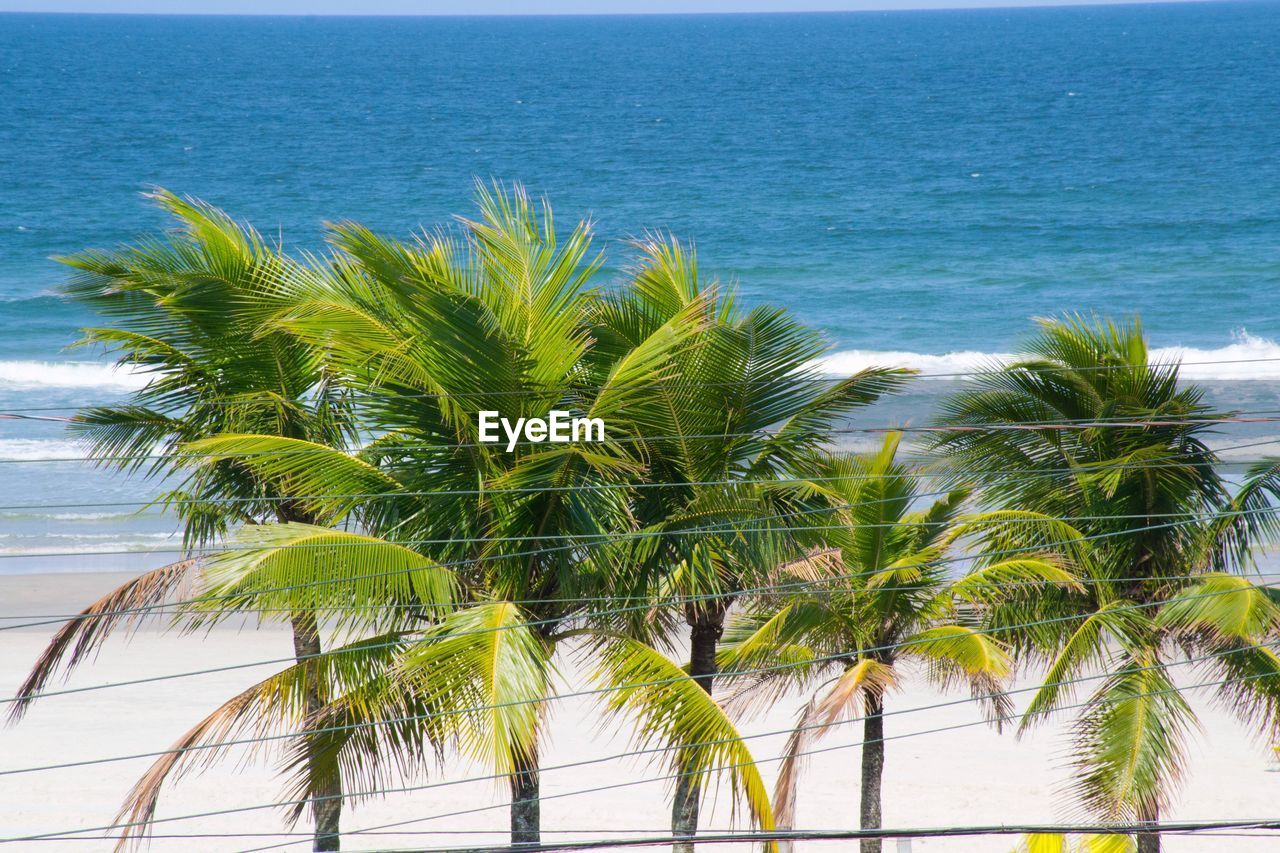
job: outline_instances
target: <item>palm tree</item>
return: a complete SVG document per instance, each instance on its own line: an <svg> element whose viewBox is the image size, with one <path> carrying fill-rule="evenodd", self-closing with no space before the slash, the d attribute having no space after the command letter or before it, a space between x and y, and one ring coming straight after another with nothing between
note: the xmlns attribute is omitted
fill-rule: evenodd
<svg viewBox="0 0 1280 853"><path fill-rule="evenodd" d="M273 500L269 485L244 466L226 460L187 472L181 449L185 442L220 432L251 432L283 436L342 447L356 437L351 409L317 351L283 332L263 330L260 321L279 296L269 283L288 279L292 262L249 227L240 225L216 208L160 190L149 196L173 218L176 230L114 251L87 251L61 260L76 271L66 292L98 312L112 325L86 330L83 344L104 346L123 368L140 371L149 381L125 403L81 411L70 428L88 444L91 459L102 465L176 485L158 499L183 521L185 547L195 549L214 543L230 526L268 521L316 523L322 519L291 503ZM12 718L20 717L59 668L68 670L94 655L114 628L136 622L136 614L192 587L198 560L184 560L141 575L94 603L57 633L22 686ZM324 780L323 798L314 803L315 850L337 850L341 805L340 778ZM300 663L321 653L320 631L314 612L302 605L289 614L295 653ZM304 685L306 709L316 710L326 701L325 685L313 679Z"/></svg>
<svg viewBox="0 0 1280 853"><path fill-rule="evenodd" d="M897 459L900 433L891 433L875 455L831 457L823 466L823 475L846 507L836 515L849 526L839 546L788 566L782 578L791 591L754 597L749 608L730 622L720 660L722 668L749 670L782 660L796 665L763 672L736 694L733 704L770 706L789 689L817 690L800 712L787 746L773 798L778 823L789 828L794 822L799 774L806 750L834 726L861 715L864 730L861 763L861 828L868 830L881 828L884 745L883 717L885 696L902 678L902 664L912 661L924 664L929 677L943 687L967 683L997 721L1006 711L1007 701L1000 690L1013 665L1004 645L977 629L971 606L1002 594L1004 584L1070 583L1073 576L1052 559L1027 553L987 562L961 578L952 570L954 541L982 525L980 519L964 520L960 515L970 491L960 487L922 506L921 481L911 467ZM881 839L862 839L863 853L880 853Z"/></svg>
<svg viewBox="0 0 1280 853"><path fill-rule="evenodd" d="M705 318L705 327L669 376L649 390L650 405L624 414L630 431L641 438L636 453L647 462L646 487L637 497L634 513L639 525L650 535L620 558L610 579L612 591L627 600L680 601L689 639L688 675L710 695L718 672L716 655L726 616L738 592L770 574L780 562L800 555L806 538L789 532L788 527L813 526L813 514L831 499L818 484L793 482L807 475L812 455L830 440L832 427L851 411L902 385L907 371L870 368L841 381L824 382L814 363L827 350L825 339L781 310L765 307L741 310L730 291L700 280L695 253L672 238L655 236L638 243L644 260L631 289L606 302L597 336L607 348L633 339L694 308ZM704 778L686 773L677 780L672 813L673 836L684 838L696 834ZM689 536L689 528L718 526L722 534ZM692 843L677 843L677 853L692 851Z"/></svg>
<svg viewBox="0 0 1280 853"><path fill-rule="evenodd" d="M343 765L323 748L329 736L321 715L335 696L385 677L398 654L407 648L421 620L436 622L447 618L457 605L459 581L456 574L419 551L362 534L321 526L291 522L244 525L230 537L227 547L204 557L199 566L202 595L176 603L175 624L188 630L207 628L237 614L306 612L325 619L335 637L354 634L358 638L299 656L295 663L232 697L195 724L153 764L132 788L116 818L119 829L118 851L147 835L164 783L185 769L206 766L237 743L269 744L280 731L298 734L297 748L285 764L304 780L285 790L290 825L307 809L336 816L344 800L357 800L368 792L343 792L343 775L382 784L386 771L380 763L395 749L394 760L410 763L430 760L431 737L395 742L393 732L363 731L351 735L371 742L365 763ZM315 843L340 844L337 825ZM430 719L429 709L419 705L407 711Z"/></svg>
<svg viewBox="0 0 1280 853"><path fill-rule="evenodd" d="M480 218L464 221L461 240L439 233L407 243L389 240L350 222L332 226L333 255L293 271L283 287L293 300L269 322L321 352L358 394L371 439L359 453L278 435L225 434L190 443L191 458L246 467L309 510L331 518L348 518L385 543L407 542L435 562L452 565L466 605L417 625L398 625L397 652L364 668L367 680L345 682L308 726L313 733L295 756L324 755L331 766L376 784L385 772L414 773L440 749L457 749L510 779L512 843L539 842L539 760L544 705L554 696L555 656L562 641L582 634L583 595L600 588L606 565L593 548L638 527L629 487L652 471L635 428L655 421L664 400L653 395L707 327L707 300L695 297L657 319L622 315L588 284L598 265L584 223L560 240L545 204L540 211L520 189L479 188ZM773 825L763 785L728 716L664 657L630 637L596 633L603 661L593 675L617 689L610 710L640 715L651 733L679 735L692 746L679 755L679 766L715 767L728 755L734 785L761 826ZM494 445L481 441L477 413L494 410L509 418L544 416L554 408L605 421L608 439L600 443ZM255 556L285 564L303 558L285 530ZM299 759L297 791L315 796L315 766ZM651 690L622 680L639 671L667 673Z"/></svg>
<svg viewBox="0 0 1280 853"><path fill-rule="evenodd" d="M1274 732L1280 713L1280 657L1259 642L1276 636L1280 615L1272 590L1243 578L1251 538L1275 531L1267 502L1276 481L1262 470L1249 487L1233 498L1205 439L1216 416L1203 402L1200 388L1179 384L1178 365L1152 362L1140 327L1074 316L1043 321L1019 359L984 374L943 406L943 424L974 428L943 433L936 446L981 482L985 501L1011 511L1007 529L987 541L1003 549L1045 544L1040 526L1012 524L1019 512L1031 511L1062 520L1081 533L1071 549L1084 585L987 608L988 619L1020 656L1046 663L1045 682L1028 707L1019 729L1024 732L1068 701L1067 682L1094 668L1107 674L1076 718L1073 765L1075 794L1096 818L1156 824L1176 789L1195 716L1168 669L1180 658L1217 655L1199 665L1221 680L1220 697L1247 724ZM1137 834L1139 853L1159 850L1158 832Z"/></svg>

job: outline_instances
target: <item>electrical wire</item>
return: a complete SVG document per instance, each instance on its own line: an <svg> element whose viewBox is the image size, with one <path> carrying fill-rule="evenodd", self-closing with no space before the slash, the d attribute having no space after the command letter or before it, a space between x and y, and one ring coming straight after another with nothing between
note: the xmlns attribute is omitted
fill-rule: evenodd
<svg viewBox="0 0 1280 853"><path fill-rule="evenodd" d="M107 832L144 826L298 805L333 799L415 792L460 784L505 778L510 774L496 774L446 782L320 796L153 819L20 837L0 838L0 843L22 842L95 832ZM1158 695L1265 678L1280 678L1278 673L1264 673L1235 679L1230 678L1201 683L1182 688L1177 687L1125 696L1124 702L1134 698ZM540 772L568 769L634 756L674 751L678 746L645 749L567 764L539 768ZM546 796L544 800L660 781L668 781L691 775L688 771L663 776ZM490 806L409 820L401 824L386 824L370 828L381 830L403 825L503 808L506 804ZM987 725L997 720L980 720L972 722L881 738L885 741L937 733L980 725ZM795 756L806 756L861 746L856 743L832 746L797 752ZM896 713L918 712L951 705L972 702L973 698L912 709L904 709ZM716 766L707 770L717 772L749 766L745 761L733 764ZM785 760L785 755L752 760L750 766ZM1088 707L1095 703L1085 702L1057 707L1057 711ZM760 735L744 736L740 740L789 733L790 729ZM703 743L685 744L685 748L715 745L725 741L708 741ZM289 846L299 842L288 842L253 850L257 851ZM1191 660L1165 664L1165 668L1199 662ZM1108 672L1081 680L1094 680L1110 677ZM1002 721L1015 719L1021 715L1009 714L996 719ZM343 832L343 836L358 835L365 830ZM1252 644L1251 647L1270 647L1271 644ZM1156 667L1139 667L1132 671L1140 671ZM574 695L589 695L597 691L588 691ZM868 649L863 653L874 653L878 649ZM1240 653L1248 649L1237 649L1230 653Z"/></svg>
<svg viewBox="0 0 1280 853"><path fill-rule="evenodd" d="M383 824L361 830L349 830L342 833L344 837L360 834L371 829L380 831L434 820L480 813L509 807L506 802L491 805ZM664 781L676 780L691 774L682 772L667 775L541 796L540 801L582 795ZM947 732L983 725L990 725L992 721L985 719L883 737L879 741L884 742ZM1231 678L1218 681L1206 682L1186 687L1144 692L1125 697L1126 701L1135 698L1217 686L1231 681ZM797 752L795 757L803 757L861 747L862 742L816 748ZM291 846L301 842L285 842L243 851L241 853L256 853ZM753 760L750 765L778 762L784 760L783 755ZM741 762L730 765L720 765L709 769L716 772L748 766ZM1059 711L1088 707L1093 703L1083 702L1058 707ZM1237 681L1278 676L1268 673L1263 675L1247 676ZM1011 721L1019 716L1011 714L1000 717L1000 721ZM1104 674L1097 677L1108 677Z"/></svg>
<svg viewBox="0 0 1280 853"><path fill-rule="evenodd" d="M421 566L360 575L358 579L365 580L439 568L466 566L489 561L536 556L580 548L584 544L568 544L503 554L482 555L464 560L439 562ZM733 527L734 522L723 522L719 529L714 526L673 531L633 531L622 533L598 534L599 543L585 543L586 547L636 539L683 535L704 535L708 533L732 533L761 531ZM160 606L169 607L206 603L234 598L244 598L244 593L202 597L175 602L78 615L77 619L102 618L150 612ZM753 522L781 520L882 503L895 497L837 505L755 518ZM254 590L251 594L260 595L348 582L354 577L322 579L305 583ZM1217 517L1252 515L1275 511L1272 507L1229 513L1218 513ZM0 631L42 626L56 620L47 620L0 627ZM1130 531L1112 531L1088 538L1107 538L1118 535L1125 535ZM949 492L919 493L916 498L943 495ZM939 561L943 563L960 562L971 558L957 557ZM1179 524L1165 524L1140 529L1161 529ZM713 597L736 596L742 592L714 594ZM830 525L821 529L843 529L848 525ZM789 525L778 532L793 531L799 529ZM540 599L535 601L513 603L542 603ZM354 543L366 548L368 543ZM1064 546L1070 542L1058 542Z"/></svg>
<svg viewBox="0 0 1280 853"><path fill-rule="evenodd" d="M94 832L103 832L166 823L276 808L289 805L299 805L340 796L344 798L414 792L440 787L496 778L507 778L504 774L488 777L475 777L468 779L391 789L382 788L375 791L313 797L303 799L240 807L126 823L10 838L0 838L0 843L22 842ZM483 812L508 807L506 803L492 805L434 815L344 832L343 836L359 835L369 830L384 830L422 822ZM540 801L593 793L661 781L669 781L689 776L689 771L548 795L540 797ZM1235 679L1230 678L1196 684L1181 688L1176 687L1125 696L1124 702L1140 696L1145 697L1217 686L1228 683L1280 677L1273 672ZM981 725L989 725L993 720L980 720L881 738L886 741L933 734ZM588 761L540 768L547 772L611 760L634 754L669 751L678 746L626 753ZM861 742L817 748L795 753L797 757L806 756L859 747ZM256 848L243 853L252 853L291 846L301 842L295 841ZM728 765L719 765L707 770L717 772L749 766L745 761ZM785 760L785 755L751 760L750 765L772 763ZM1057 707L1058 711L1087 707L1095 703L1085 702ZM1014 720L1020 715L1010 714L997 719ZM1186 664L1193 661L1182 661L1164 665L1168 667ZM1091 680L1109 677L1108 673L1092 676ZM897 712L928 710L932 708L925 707ZM972 702L968 699L961 702ZM713 741L705 745L717 743Z"/></svg>
<svg viewBox="0 0 1280 853"><path fill-rule="evenodd" d="M1165 425L1163 424L1155 424L1155 421L1147 421L1147 423L1119 424L1114 425L1132 425L1132 427L1143 427L1143 425ZM878 430L863 430L863 432L878 432ZM697 532L672 532L675 533L699 533ZM821 511L829 511L829 508L825 508ZM1267 419L1268 421L1273 420L1280 420L1280 419ZM310 800L303 800L303 802L310 802ZM1220 423L1225 423L1225 421L1220 421ZM897 432L897 430L892 430L892 432ZM1168 425L1177 425L1169 423ZM1150 516L1141 516L1145 518ZM846 525L837 525L840 526L848 526ZM1193 685L1196 686L1203 686L1201 685ZM1264 443L1270 443L1269 441ZM1162 526L1161 524L1156 526ZM556 538L562 538L561 536ZM511 556L510 554L505 556ZM567 695L573 695L572 693Z"/></svg>
<svg viewBox="0 0 1280 853"><path fill-rule="evenodd" d="M328 579L300 584L253 590L254 595L288 591L316 586L404 574L436 568L452 568L503 559L534 556L571 550L584 547L575 543L504 554L479 555L465 560L448 561L382 572ZM718 525L673 531L635 531L620 533L596 534L598 542L586 545L606 545L612 542L663 535L676 536L745 532L740 528L733 527L733 522L724 522ZM69 618L82 620L149 613L159 608L171 608L244 597L238 593L218 596L207 596L180 601L91 613L81 613ZM784 520L797 517L883 503L898 498L884 498L863 502L856 502L756 518L752 521ZM64 621L60 619L47 620L0 627L0 631L28 628ZM549 603L552 599L535 599L531 600L511 600L512 604L532 604ZM578 603L586 601L614 600L610 597L591 599L554 599L559 602ZM940 496L949 492L940 491L932 493L921 493L918 497Z"/></svg>
<svg viewBox="0 0 1280 853"><path fill-rule="evenodd" d="M679 487L736 486L750 484L782 485L827 482L868 481L893 478L900 475L863 474L761 479L749 480L741 478L720 480L647 482L589 483L567 486L508 487L356 493L330 493L244 497L222 497L211 499L185 499L57 504L24 504L0 506L0 511L21 511L59 509L98 509L128 507L175 506L212 503L221 504L311 501L337 498L379 500L412 497L445 497L532 493L544 493L665 488ZM920 479L958 479L962 473L971 476L1019 476L1030 479L1085 472L1117 470L1158 469L1173 467L1199 467L1232 463L1219 459L1194 462L1162 462L1158 460L1177 458L1172 454L1146 461L1086 463L1078 467L1049 468L1036 471L967 469L963 472L916 470L910 476ZM1280 437L1210 448L1214 454L1280 443ZM91 461L87 458L61 461Z"/></svg>
<svg viewBox="0 0 1280 853"><path fill-rule="evenodd" d="M17 696L0 699L0 705L10 704L61 695L66 695L156 682L284 663L299 664L307 660L395 646L399 640L377 645L367 645L354 649L340 649L321 652L311 655L252 662L103 684L43 692L30 697ZM1054 543L1044 543L1023 548L991 552L988 557L1040 551L1058 545L1066 545L1081 541L1091 541L1139 532L1177 527L1190 522L1183 521L1115 531ZM567 620L565 616L548 619L527 621L469 632L455 632L449 636L454 637L560 624ZM772 585L752 589L685 597L679 603L695 603L699 601L743 597L781 586ZM585 614L594 617L652 610L657 606L653 601L646 601L637 605ZM811 586L817 583L870 575L877 572L863 572L842 576L834 576L817 581L797 581L792 586ZM971 559L971 557L941 558L936 564L944 564ZM1271 510L1265 509L1247 510L1225 515L1248 515ZM25 626L3 626L0 631L17 629ZM37 623L25 623L28 627Z"/></svg>
<svg viewBox="0 0 1280 853"><path fill-rule="evenodd" d="M469 496L580 491L638 490L679 487L735 486L747 484L800 484L814 482L871 481L893 478L900 475L865 473L808 477L774 477L767 479L731 479L691 481L651 481L579 484L566 486L503 487L458 489L412 490L358 493L342 492L244 497L192 498L185 499L54 504L44 503L0 506L0 511L45 510L49 509L172 506L213 503L222 504L308 501L338 498L355 499L401 499L406 497ZM966 469L962 472L921 468L912 472L913 477L924 479L957 479L962 473L971 476L1019 476L1029 479L1093 471L1180 467L1201 467L1209 465L1231 464L1229 460L1212 460L1177 462L1159 462L1177 457L1172 454L1140 462L1109 462L1085 463L1077 467L1048 468L1031 471L1012 469ZM1228 452L1280 443L1280 436L1210 449L1212 453ZM926 460L929 456L917 455L912 460ZM937 462L945 462L947 457L939 457ZM87 457L76 461L91 461Z"/></svg>
<svg viewBox="0 0 1280 853"><path fill-rule="evenodd" d="M1036 624L1046 624L1047 622L1062 621L1072 619L1082 618L1076 614L1072 616L1058 619L1042 620L1036 623L1029 623L1019 627L1030 627ZM1133 605L1132 608L1134 609L1147 606L1151 606L1164 602L1150 602L1146 603ZM588 692L575 694L567 694L564 696L550 698L553 699L566 698L571 695L587 695L594 692L600 692L598 691L586 691ZM1225 594L1221 591L1216 593L1210 593L1204 595L1212 595ZM1183 598L1189 599L1202 596L1184 596ZM726 673L725 677L736 675L735 673ZM1119 531L1119 533L1128 533L1134 531ZM1015 626L1007 626L1006 629L1011 629ZM819 661L811 661L810 664L818 662ZM629 685L632 686L643 686L641 685ZM1163 526L1171 526L1169 525L1160 525ZM1042 548L1046 546L1038 546ZM1179 524L1175 522L1174 525ZM1130 609L1129 607L1124 609ZM761 669L767 669L766 667Z"/></svg>
<svg viewBox="0 0 1280 853"><path fill-rule="evenodd" d="M775 841L855 841L863 839L912 839L1054 834L1143 835L1183 834L1196 835L1216 829L1239 828L1265 830L1280 829L1280 818L1184 822L1154 824L1146 823L1116 824L1044 824L969 826L860 830L761 831L700 834L692 837L678 836L656 836L530 845L513 844L462 848L456 846L448 847L379 848L379 853L517 853L525 849L541 853L572 853L578 851L627 848L666 847L675 844L709 845L751 843ZM260 851L273 848L253 848Z"/></svg>
<svg viewBox="0 0 1280 853"><path fill-rule="evenodd" d="M1087 586L1092 585L1199 580L1206 577L1205 572L1194 574L1148 576L1140 577L1075 578L1070 583ZM321 616L352 612L405 610L410 611L423 609L421 604L381 603L367 606L334 604L314 607L309 612ZM0 620L25 619L47 620L51 623L79 618L82 614L36 614L0 615ZM535 604L569 604L619 600L619 596L601 597L550 598L536 599ZM295 614L298 609L286 607L241 607L236 609L235 614L273 614L280 613ZM1000 583L1001 589L1044 586L1045 581L1007 581ZM928 587L924 583L915 585L883 586L876 587L881 591L914 591ZM1280 578L1280 572L1250 571L1238 576L1259 579ZM758 588L757 592L747 591L740 593L745 596L785 595L785 592L774 592L769 588ZM156 606L154 613L181 612L181 604L165 604ZM796 582L817 585L828 579ZM852 579L851 575L834 576L829 580ZM814 592L838 593L843 590L818 590ZM527 604L531 601L511 601L512 604ZM16 630L26 626L8 626ZM782 589L788 585L777 585ZM8 629L0 626L0 631Z"/></svg>
<svg viewBox="0 0 1280 853"><path fill-rule="evenodd" d="M544 389L517 389L469 392L422 392L400 393L349 391L345 395L352 399L471 399L498 396L544 396L551 393L565 395L604 390L605 386L570 386ZM1012 363L996 364L991 367L941 373L915 373L915 378L934 380L989 376L1013 368L1022 373L1034 374L1091 373L1134 369L1128 364L1077 366L1029 367L1017 365L1016 360ZM680 388L747 388L776 383L776 379L768 379L710 382L683 382L678 379L649 381L620 387L630 390L658 389L675 382ZM1255 358L1158 362L1148 368L1215 366L1231 364L1271 363L1280 361L1280 357L1259 357ZM834 375L788 377L787 384L835 384L857 374L842 378ZM70 409L109 407L118 403L114 401L96 405L12 408L10 412L64 411ZM238 401L211 401L201 405L244 405ZM132 397L146 389L138 389L121 396ZM154 372L163 375L158 371L143 371L143 375Z"/></svg>
<svg viewBox="0 0 1280 853"><path fill-rule="evenodd" d="M126 681L46 692L27 698L30 702L38 698L87 692L124 686L130 686L254 667L284 663L297 664L307 659L369 650L380 646L367 645L356 649L332 650L307 656L231 665L188 672L143 678ZM602 689L551 697L547 700L526 700L487 707L459 709L435 714L417 715L398 722L416 719L428 719L525 704L555 701L573 696L612 692L616 690L645 686L657 686L677 679L666 679L650 683L621 685ZM845 655L836 655L826 658L817 658L797 664L787 664L734 673L723 673L721 677L735 677L742 675L810 665L840 658ZM1006 626L989 629L985 633L999 633L1020 628L1032 627L1080 618L1077 614L1013 626ZM473 634L483 634L523 627L537 626L540 622L533 622L450 634L454 638ZM1178 600L1191 600L1237 592L1239 590L1224 590L1192 596L1180 596ZM1132 609L1139 609L1165 603L1166 599L1123 607L1113 608L1116 612ZM908 644L895 644L887 647L863 650L864 653L892 650ZM11 697L0 700L0 704L11 704L15 702L24 701L24 697ZM649 603L632 609L651 609L653 604ZM380 645L386 648L397 644L392 642ZM396 721L384 721L380 724L389 724ZM564 620L545 620L549 622L558 622Z"/></svg>
<svg viewBox="0 0 1280 853"><path fill-rule="evenodd" d="M113 763L235 746L245 746L297 738L301 733L266 735L172 749L14 769L0 770L0 777ZM713 740L673 747L646 748L568 764L539 768L546 771L569 769L626 758L667 752L679 748L717 746L731 741ZM1190 665L1218 659L1256 649L1273 647L1274 643L1255 643L1244 647L1216 652L1156 666L1129 667L1123 671L1136 672ZM834 723L815 724L743 735L735 739L744 741L789 734L793 732L832 728L863 721L866 717L853 717ZM1110 677L1110 672L1006 690L994 695L1009 696L1038 691L1047 687L1068 687ZM343 732L358 728L423 720L423 714L395 719L368 723L306 729L307 735ZM898 716L969 704L975 701L973 696L916 707L882 711L881 717ZM427 785L419 790L507 778L505 773ZM770 668L755 668L746 670L718 673L717 678L732 678L777 670ZM881 648L842 653L834 659L848 657L850 653L868 654L892 649ZM554 698L581 698L599 691L564 694ZM620 685L618 689L653 686L648 684ZM460 709L459 713L485 709ZM814 663L832 662L827 659L817 659Z"/></svg>
<svg viewBox="0 0 1280 853"><path fill-rule="evenodd" d="M1024 431L1055 430L1082 430L1108 428L1145 428L1197 425L1216 425L1240 423L1280 423L1280 416L1246 418L1223 416L1214 418L1194 419L1129 420L1120 422L1100 420L1076 423L941 425L936 426L854 427L829 428L823 432L828 435L879 434L901 432L974 432L1004 430ZM229 453L180 453L174 454L135 454L17 459L0 459L0 464L10 465L89 462L93 464L141 462L164 459L179 461L229 458ZM744 438L768 439L777 433L762 429L744 432L646 436L624 436L606 439L602 444L639 444L662 441L705 441ZM496 440L492 442L455 442L446 444L414 443L388 446L386 455L409 450L428 450L451 451L460 449L490 447L541 446L545 441L522 440L518 441ZM233 454L238 458L277 457L296 455L348 453L338 448L317 447L285 450L258 451Z"/></svg>

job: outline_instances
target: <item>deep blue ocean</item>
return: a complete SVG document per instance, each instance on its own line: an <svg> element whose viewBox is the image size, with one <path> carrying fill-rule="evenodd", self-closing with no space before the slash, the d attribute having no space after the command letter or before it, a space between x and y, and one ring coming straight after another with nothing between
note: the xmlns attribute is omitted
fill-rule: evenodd
<svg viewBox="0 0 1280 853"><path fill-rule="evenodd" d="M0 15L0 409L71 406L113 399L136 380L107 372L90 352L64 350L91 318L55 295L63 273L49 256L126 241L163 224L138 194L156 184L219 204L294 247L316 248L326 219L353 218L400 236L468 212L475 178L519 181L551 199L561 223L590 215L610 253L609 277L626 265L625 238L658 227L696 241L703 268L737 282L745 301L781 303L830 334L833 373L876 362L906 363L943 373L1011 349L1036 316L1075 310L1141 316L1154 344L1182 355L1223 406L1256 411L1280 404L1280 3L1206 3L1053 9L786 15L526 18L246 18ZM106 506L21 509L25 504L128 502L155 490L87 471L78 456L57 425L0 420L0 555L173 547L169 519ZM119 568L138 557L0 559L0 571ZM863 416L878 423L924 420L941 381ZM1223 435L1224 447L1279 432L1258 426Z"/></svg>

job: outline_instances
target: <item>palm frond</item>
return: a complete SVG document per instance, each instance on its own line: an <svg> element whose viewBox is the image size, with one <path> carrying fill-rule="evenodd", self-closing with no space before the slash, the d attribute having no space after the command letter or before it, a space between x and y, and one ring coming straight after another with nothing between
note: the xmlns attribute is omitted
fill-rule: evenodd
<svg viewBox="0 0 1280 853"><path fill-rule="evenodd" d="M204 467L230 462L249 470L269 488L273 495L290 499L290 504L310 517L318 519L340 519L370 503L370 499L384 495L391 497L404 488L393 476L343 449L301 439L270 435L223 434L188 442L180 448L178 460Z"/></svg>
<svg viewBox="0 0 1280 853"><path fill-rule="evenodd" d="M603 643L597 650L598 662L592 676L597 682L612 689L603 700L610 714L626 713L637 718L636 741L642 746L680 747L667 750L667 760L673 772L698 779L701 784L719 770L729 778L735 801L744 803L754 824L763 830L773 830L775 823L767 792L750 751L726 713L703 688L672 661L653 648L627 638L614 638Z"/></svg>
<svg viewBox="0 0 1280 853"><path fill-rule="evenodd" d="M197 560L189 559L169 564L130 580L87 607L58 630L42 652L18 691L9 713L10 723L22 718L43 689L60 669L66 676L81 663L96 656L108 638L121 626L130 631L163 603L191 589Z"/></svg>
<svg viewBox="0 0 1280 853"><path fill-rule="evenodd" d="M1086 667L1101 665L1109 659L1109 645L1119 639L1123 645L1131 648L1137 645L1128 639L1139 635L1150 625L1149 617L1133 608L1132 602L1121 600L1105 604L1080 622L1059 645L1048 666L1042 684L1033 697L1019 725L1020 735L1053 711L1064 696L1071 696L1071 684Z"/></svg>
<svg viewBox="0 0 1280 853"><path fill-rule="evenodd" d="M476 604L456 610L426 632L424 638L407 649L391 672L394 694L409 688L423 704L446 712L451 738L462 752L500 774L510 774L536 760L543 704L552 694L551 644L527 623L533 621L528 613L511 602L495 601ZM349 702L365 702L372 708L385 701L385 696L348 697Z"/></svg>
<svg viewBox="0 0 1280 853"><path fill-rule="evenodd" d="M788 738L774 792L777 825L782 828L794 827L799 777L806 752L834 726L857 714L860 701L870 694L881 696L896 684L896 676L892 667L872 658L864 657L847 667L826 692L813 697L798 714L796 724Z"/></svg>
<svg viewBox="0 0 1280 853"><path fill-rule="evenodd" d="M269 748L271 736L303 725L313 711L312 702L318 685L322 695L366 683L376 673L384 669L399 647L400 634L387 634L332 650L329 655L308 659L272 675L229 699L191 728L162 755L133 786L114 821L124 825L115 849L121 850L146 839L164 786L191 772L208 767L232 749L226 742L239 739L261 739L249 749L260 752Z"/></svg>
<svg viewBox="0 0 1280 853"><path fill-rule="evenodd" d="M1237 640L1272 635L1280 624L1280 606L1270 596L1267 590L1240 576L1212 573L1185 587L1160 608L1156 621L1158 626L1185 633L1209 632L1218 638Z"/></svg>
<svg viewBox="0 0 1280 853"><path fill-rule="evenodd" d="M454 607L460 597L457 575L421 552L376 537L300 523L249 525L240 530L227 549L207 556L202 568L204 595L193 604L187 620L197 626L223 619L242 609L327 613L339 627L383 627L406 618L438 618Z"/></svg>
<svg viewBox="0 0 1280 853"><path fill-rule="evenodd" d="M1075 742L1073 764L1077 774L1073 785L1081 801L1095 813L1116 820L1143 820L1162 811L1181 778L1185 762L1185 740L1197 723L1193 712L1154 654L1128 658L1125 667L1111 675L1090 699L1090 704L1074 726Z"/></svg>

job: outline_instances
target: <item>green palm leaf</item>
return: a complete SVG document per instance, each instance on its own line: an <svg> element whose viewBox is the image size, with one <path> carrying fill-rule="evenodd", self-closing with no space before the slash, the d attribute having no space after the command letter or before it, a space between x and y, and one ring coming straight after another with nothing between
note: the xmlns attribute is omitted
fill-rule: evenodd
<svg viewBox="0 0 1280 853"><path fill-rule="evenodd" d="M329 614L340 627L380 626L403 621L412 611L423 617L436 618L451 609L458 600L457 576L418 551L371 536L305 524L248 525L240 530L228 549L208 556L202 568L205 595L193 605L192 621L197 625L220 620L241 609L292 612L314 611Z"/></svg>
<svg viewBox="0 0 1280 853"><path fill-rule="evenodd" d="M1076 743L1073 764L1077 773L1075 788L1082 801L1099 815L1118 820L1148 820L1166 807L1171 789L1180 781L1184 765L1186 736L1197 725L1194 714L1156 657L1150 654L1127 659L1123 668L1108 678L1091 698L1075 727Z"/></svg>
<svg viewBox="0 0 1280 853"><path fill-rule="evenodd" d="M680 746L666 753L673 772L698 778L698 790L706 790L702 783L719 770L729 778L734 798L745 805L754 824L765 831L774 829L774 818L767 791L750 752L729 717L710 695L675 663L651 647L627 638L616 638L605 642L593 652L598 662L592 678L612 691L604 695L605 708L613 714L626 713L637 718L636 740L643 748L661 745Z"/></svg>

